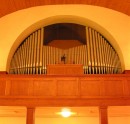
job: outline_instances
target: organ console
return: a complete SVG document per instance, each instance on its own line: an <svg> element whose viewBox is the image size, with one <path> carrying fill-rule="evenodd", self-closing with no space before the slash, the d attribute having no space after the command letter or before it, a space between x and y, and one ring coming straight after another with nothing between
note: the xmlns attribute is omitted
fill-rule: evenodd
<svg viewBox="0 0 130 124"><path fill-rule="evenodd" d="M50 64L52 65L47 65L47 74L50 75L82 75L84 73L83 70L83 65L79 64Z"/></svg>

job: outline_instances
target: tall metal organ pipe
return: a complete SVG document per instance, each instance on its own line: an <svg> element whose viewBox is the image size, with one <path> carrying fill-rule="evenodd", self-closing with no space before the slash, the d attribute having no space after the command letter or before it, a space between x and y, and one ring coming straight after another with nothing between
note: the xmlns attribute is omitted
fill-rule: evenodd
<svg viewBox="0 0 130 124"><path fill-rule="evenodd" d="M47 72L47 65L50 64L60 64L60 60L62 55L65 54L66 58L66 64L83 64L84 74L111 74L120 73L122 72L121 67L121 63L118 54L112 46L100 33L89 27L86 27L86 43L85 45L81 45L74 47L66 49L62 49L50 46L44 45L44 28L39 29L28 36L20 45L15 52L12 58L10 65L9 73L14 74L46 74Z"/></svg>

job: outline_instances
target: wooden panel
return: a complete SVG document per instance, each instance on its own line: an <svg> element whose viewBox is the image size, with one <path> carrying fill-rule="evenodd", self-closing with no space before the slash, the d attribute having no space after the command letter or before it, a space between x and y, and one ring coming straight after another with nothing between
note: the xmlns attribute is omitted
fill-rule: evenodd
<svg viewBox="0 0 130 124"><path fill-rule="evenodd" d="M0 74L7 74L7 72L5 71L0 71Z"/></svg>
<svg viewBox="0 0 130 124"><path fill-rule="evenodd" d="M103 95L105 95L108 96L106 95L111 96L122 96L123 94L123 84L121 80L105 80L104 82L104 86L105 94Z"/></svg>
<svg viewBox="0 0 130 124"><path fill-rule="evenodd" d="M80 41L76 40L53 40L47 44L50 46L55 47L61 49L67 49L78 46L83 45ZM53 30L53 32L54 32L54 31ZM63 32L62 31L62 33L63 33ZM50 35L49 36L50 38Z"/></svg>
<svg viewBox="0 0 130 124"><path fill-rule="evenodd" d="M57 4L87 4L91 5L102 6L104 7L113 9L127 14L130 15L130 10L129 12L130 5L128 1L129 0L113 0L109 1L105 0L70 0L72 1L68 0L31 0L25 1L27 0L21 0L20 2L17 0L1 0L0 9L1 10L0 17L15 11L26 8L36 6L46 5Z"/></svg>
<svg viewBox="0 0 130 124"><path fill-rule="evenodd" d="M62 78L64 79L57 80L57 95L60 96L77 96L78 94L78 81L76 80L70 79L66 79Z"/></svg>
<svg viewBox="0 0 130 124"><path fill-rule="evenodd" d="M101 88L101 84L100 80L81 80L81 89L80 93L81 91L81 96L100 96Z"/></svg>
<svg viewBox="0 0 130 124"><path fill-rule="evenodd" d="M0 95L4 95L5 94L5 90L6 80L0 80Z"/></svg>
<svg viewBox="0 0 130 124"><path fill-rule="evenodd" d="M11 80L10 93L11 96L28 96L29 85L29 81L28 80L24 80L20 79L22 80Z"/></svg>
<svg viewBox="0 0 130 124"><path fill-rule="evenodd" d="M128 93L130 96L130 79L128 79L127 82Z"/></svg>
<svg viewBox="0 0 130 124"><path fill-rule="evenodd" d="M39 76L34 75L30 76L26 75L19 75L16 77L12 75L9 75L9 77L3 74L0 79L0 93L1 95L12 96L42 96L40 97L46 96L50 97L55 96L67 96L90 97L109 97L121 96L128 97L130 94L130 78L128 75L126 79L124 76L124 74L120 75L115 75L117 76L111 75L107 75L103 76L93 75L81 76L75 77L77 76L57 76L53 75ZM38 77L40 78L35 78ZM5 87L6 85L6 89Z"/></svg>
<svg viewBox="0 0 130 124"><path fill-rule="evenodd" d="M110 75L109 74L105 75L96 75L68 76L60 76L40 75L42 76L34 75L8 75L2 74L4 75L0 75L0 105L4 105L29 106L95 106L106 105L110 106L119 105L130 105L130 75L126 74ZM2 93L6 92L6 94ZM128 90L127 88L128 85ZM4 90L6 89L7 91Z"/></svg>
<svg viewBox="0 0 130 124"><path fill-rule="evenodd" d="M56 75L78 75L79 73L79 75L83 74L83 66L79 64L54 64L56 65L51 64L53 65L48 65L47 68L47 74Z"/></svg>
<svg viewBox="0 0 130 124"><path fill-rule="evenodd" d="M130 74L130 70L124 70L124 72L122 73L126 74Z"/></svg>
<svg viewBox="0 0 130 124"><path fill-rule="evenodd" d="M52 80L48 79L46 80L42 79L44 80L35 80L34 83L34 96L56 96L56 83L54 79Z"/></svg>
<svg viewBox="0 0 130 124"><path fill-rule="evenodd" d="M44 34L44 38L45 44L51 46L56 47L62 49L66 49L74 47L81 45L82 45L86 42L85 31L85 26L76 24L74 23L57 23L55 24L49 25L44 28L45 30Z"/></svg>

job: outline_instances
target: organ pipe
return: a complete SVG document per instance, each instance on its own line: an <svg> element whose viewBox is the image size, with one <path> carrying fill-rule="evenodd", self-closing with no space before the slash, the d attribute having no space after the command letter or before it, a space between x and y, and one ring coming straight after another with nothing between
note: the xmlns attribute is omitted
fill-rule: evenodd
<svg viewBox="0 0 130 124"><path fill-rule="evenodd" d="M46 45L44 45L44 28L39 29L28 36L18 48L14 54L11 61L9 73L14 74L46 74L47 72L47 65L50 64L60 64L61 62L61 56L65 55L66 59L65 64L83 64L84 74L108 74L121 73L121 64L120 59L117 53L110 43L98 32L93 29L89 27L86 27L86 43L85 45L81 45L74 47L66 49L62 49Z"/></svg>
<svg viewBox="0 0 130 124"><path fill-rule="evenodd" d="M32 65L33 61L32 63L33 59L33 51L32 40L33 36L31 34L30 37L30 48L29 57L30 55L29 60L29 66L30 70L29 68L30 74L32 74Z"/></svg>

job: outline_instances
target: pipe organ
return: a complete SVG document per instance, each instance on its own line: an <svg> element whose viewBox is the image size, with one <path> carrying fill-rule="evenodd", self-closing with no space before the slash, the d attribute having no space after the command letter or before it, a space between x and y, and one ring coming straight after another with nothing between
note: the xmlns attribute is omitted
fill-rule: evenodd
<svg viewBox="0 0 130 124"><path fill-rule="evenodd" d="M34 32L27 37L20 45L15 52L12 58L10 65L9 73L12 74L46 74L47 72L47 65L50 64L60 64L61 62L61 58L64 54L66 58L65 63L66 64L83 64L84 75L85 74L111 74L120 73L122 72L121 67L121 63L118 55L114 48L112 46L100 33L89 27L86 27L86 43L85 45L81 45L74 47L66 49L62 49L46 45L44 45L44 28L42 28Z"/></svg>

